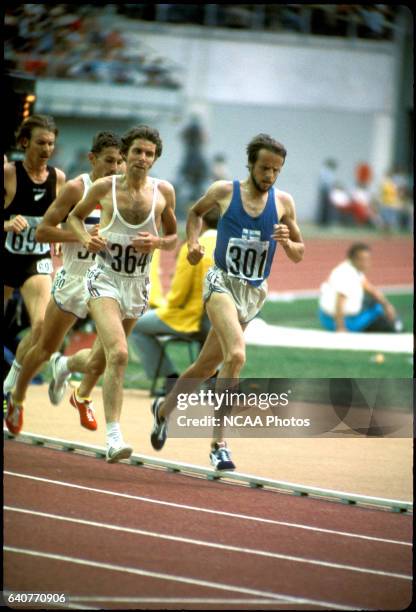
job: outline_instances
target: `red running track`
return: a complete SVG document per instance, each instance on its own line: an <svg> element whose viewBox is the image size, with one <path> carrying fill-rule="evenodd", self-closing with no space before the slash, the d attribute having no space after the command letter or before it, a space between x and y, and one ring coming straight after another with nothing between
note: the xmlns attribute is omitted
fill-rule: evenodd
<svg viewBox="0 0 416 612"><path fill-rule="evenodd" d="M269 290L276 292L318 290L320 286L326 279L333 267L345 259L347 251L355 239L321 237L323 238L305 238L305 256L301 263L295 264L288 259L283 252L277 251L268 282ZM383 238L373 238L357 239L370 244L372 251L372 267L368 274L369 280L377 286L391 286L404 285L413 286L413 238L391 236ZM175 252L169 251L163 251L161 269L162 283L165 290L169 288L175 265Z"/></svg>
<svg viewBox="0 0 416 612"><path fill-rule="evenodd" d="M72 603L83 609L277 609L358 609L397 610L406 608L411 602L412 516L347 506L338 503L296 497L276 492L249 488L153 469L122 464L108 465L101 459L9 441L5 444L4 510L4 591L66 593Z"/></svg>

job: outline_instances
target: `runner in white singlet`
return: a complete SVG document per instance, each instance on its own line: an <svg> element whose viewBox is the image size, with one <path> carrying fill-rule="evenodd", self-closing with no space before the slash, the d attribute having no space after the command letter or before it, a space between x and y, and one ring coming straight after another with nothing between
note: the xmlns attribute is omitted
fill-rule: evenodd
<svg viewBox="0 0 416 612"><path fill-rule="evenodd" d="M153 196L151 209L147 218L141 224L132 224L127 222L120 213L117 206L116 185L117 176L112 176L112 191L113 213L110 223L100 229L99 235L106 239L106 249L96 255L96 263L89 270L87 276L87 299L96 299L100 297L107 297L114 298L119 304L123 319L137 319L147 310L149 299L150 282L149 281L150 265L152 253L137 252L132 242L139 232L146 232L158 237L158 232L155 221L155 210L158 193L158 181L153 178Z"/></svg>
<svg viewBox="0 0 416 612"><path fill-rule="evenodd" d="M107 429L107 461L111 463L130 456L133 449L124 442L119 425L122 406L124 374L128 358L127 337L138 319L147 309L149 290L149 267L152 253L156 248L170 250L176 246L175 192L171 184L164 180L157 181L148 176L148 172L162 152L162 144L158 130L142 125L129 130L122 138L122 152L126 162L126 173L118 177L107 177L96 181L84 199L74 209L68 217L69 225L87 250L97 254L95 263L87 272L86 287L89 310L104 348L106 360L103 384L103 398ZM98 235L91 235L85 229L83 221L92 211L98 201L101 206L101 228ZM159 229L162 224L165 236L159 237Z"/></svg>

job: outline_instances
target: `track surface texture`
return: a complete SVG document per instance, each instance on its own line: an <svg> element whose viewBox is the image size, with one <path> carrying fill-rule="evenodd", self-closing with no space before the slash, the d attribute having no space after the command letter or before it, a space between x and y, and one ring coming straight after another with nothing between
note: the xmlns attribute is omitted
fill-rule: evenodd
<svg viewBox="0 0 416 612"><path fill-rule="evenodd" d="M103 459L10 441L4 442L4 586L6 599L8 591L64 593L67 601L58 607L78 609L330 610L347 609L401 610L409 607L412 595L412 516L269 491L121 463L109 465ZM412 500L412 443L410 439L323 439L232 440L233 457L240 472L279 480L373 496ZM100 389L94 389L93 396L99 428L95 433L80 429L77 412L68 404L69 392L59 408L49 405L46 385L30 386L25 411L25 432L103 446L106 437ZM135 453L207 466L209 439L169 439L162 452L156 454L149 444L150 400L145 391L125 390L121 425L126 441L132 444ZM352 239L306 239L306 259L296 267L279 252L268 284L271 291L317 290L332 268L343 259ZM369 279L378 286L412 285L412 239L392 238L370 240L374 264ZM174 267L174 253L162 253L163 286L167 289Z"/></svg>
<svg viewBox="0 0 416 612"><path fill-rule="evenodd" d="M121 464L109 465L101 459L45 448L35 447L12 440L5 442L4 511L5 560L4 587L8 591L65 593L70 604L105 609L357 609L399 610L407 607L411 601L412 517L385 511L351 507L332 502L300 498L281 493L210 481L156 469Z"/></svg>

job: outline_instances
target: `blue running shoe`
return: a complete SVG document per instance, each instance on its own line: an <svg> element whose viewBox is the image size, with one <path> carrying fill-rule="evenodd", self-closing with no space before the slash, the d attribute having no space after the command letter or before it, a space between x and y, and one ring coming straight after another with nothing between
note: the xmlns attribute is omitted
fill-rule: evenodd
<svg viewBox="0 0 416 612"><path fill-rule="evenodd" d="M216 443L214 447L212 448L209 456L211 463L216 470L234 470L236 467L231 458L231 454L225 442L221 443Z"/></svg>

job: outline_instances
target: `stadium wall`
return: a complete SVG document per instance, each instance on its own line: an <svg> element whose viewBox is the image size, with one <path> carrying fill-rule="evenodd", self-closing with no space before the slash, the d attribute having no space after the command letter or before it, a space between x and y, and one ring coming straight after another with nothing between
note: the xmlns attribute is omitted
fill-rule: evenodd
<svg viewBox="0 0 416 612"><path fill-rule="evenodd" d="M205 124L209 135L209 153L226 152L232 174L241 177L245 167L245 145L254 134L263 131L273 134L288 147L287 164L279 181L281 187L294 194L300 219L311 220L316 216L317 194L317 178L322 161L329 156L337 158L339 179L347 186L351 186L354 179L354 168L358 162L365 161L373 166L376 181L392 162L397 61L394 44L323 37L238 33L230 41L221 30L211 30L211 37L204 28L197 31L184 27L174 33L154 34L141 31L139 39L186 68L184 79L185 97L189 108L199 113ZM203 31L205 38L198 37Z"/></svg>
<svg viewBox="0 0 416 612"><path fill-rule="evenodd" d="M160 128L165 144L164 154L155 167L155 174L174 181L181 160L182 150L180 134L191 113L199 115L207 134L206 155L210 158L219 151L226 154L229 168L234 176L245 177L245 146L253 135L262 131L272 134L287 146L288 156L286 166L279 181L281 188L294 194L300 220L313 220L316 214L318 173L323 160L330 156L339 160L338 178L347 186L351 186L354 179L354 166L364 160L373 166L376 179L392 163L397 62L393 44L314 37L256 35L256 39L238 36L232 41L214 33L201 38L195 28L177 28L162 32L137 31L133 28L128 32L129 44L134 44L135 37L158 53L183 66L183 86L180 108L157 112L151 117L152 100L140 94L129 118L117 119L117 112L112 103L111 120L105 117L105 106L97 103L97 118L57 118L61 128L61 152L66 161L79 146L88 146L94 131L108 127L126 129L142 118ZM101 90L104 97L107 86L103 84ZM166 93L160 89L161 99Z"/></svg>

